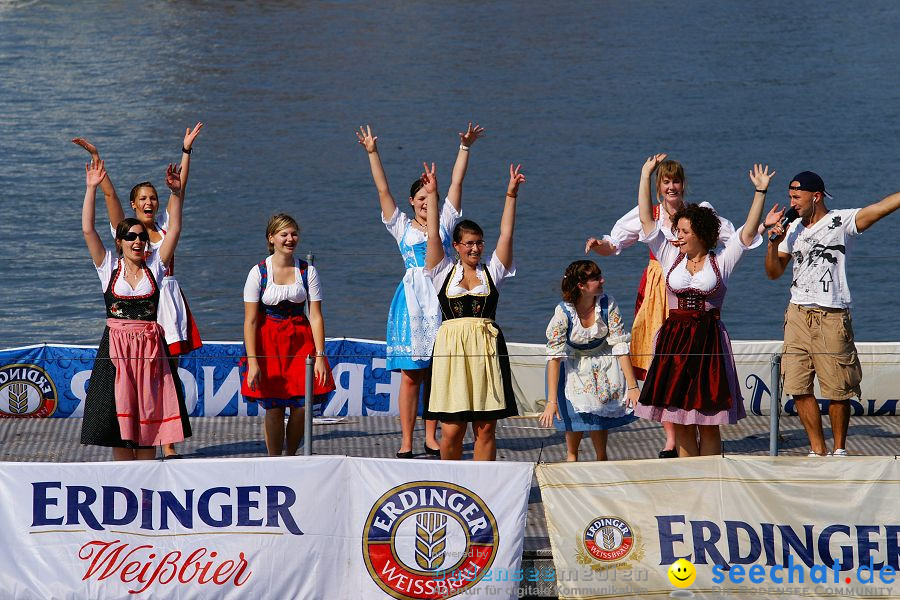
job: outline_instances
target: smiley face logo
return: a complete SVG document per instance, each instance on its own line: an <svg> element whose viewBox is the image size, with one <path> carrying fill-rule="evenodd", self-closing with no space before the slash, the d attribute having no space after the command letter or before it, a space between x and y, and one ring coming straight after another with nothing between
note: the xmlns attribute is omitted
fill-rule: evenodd
<svg viewBox="0 0 900 600"><path fill-rule="evenodd" d="M668 578L672 585L679 588L686 588L693 584L696 578L696 570L693 564L683 557L672 564L668 570Z"/></svg>

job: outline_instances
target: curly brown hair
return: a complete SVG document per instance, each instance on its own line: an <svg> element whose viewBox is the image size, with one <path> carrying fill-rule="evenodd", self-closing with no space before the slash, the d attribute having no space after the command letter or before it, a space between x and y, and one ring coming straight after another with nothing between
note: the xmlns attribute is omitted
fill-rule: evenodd
<svg viewBox="0 0 900 600"><path fill-rule="evenodd" d="M567 268L561 282L561 287L562 297L564 301L574 304L581 297L581 292L577 285L587 282L589 279L601 277L601 271L598 265L594 261L588 260L579 260L571 263Z"/></svg>
<svg viewBox="0 0 900 600"><path fill-rule="evenodd" d="M686 219L690 222L692 231L696 235L707 250L711 250L715 248L718 241L720 229L720 222L718 216L715 211L710 208L701 206L697 204L690 203L678 211L671 217L672 227L672 232L676 234L678 224L681 219Z"/></svg>

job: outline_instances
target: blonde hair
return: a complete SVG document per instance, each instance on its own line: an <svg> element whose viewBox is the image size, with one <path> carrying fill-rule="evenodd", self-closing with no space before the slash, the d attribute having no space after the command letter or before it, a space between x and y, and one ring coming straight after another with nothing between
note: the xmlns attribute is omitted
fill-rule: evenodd
<svg viewBox="0 0 900 600"><path fill-rule="evenodd" d="M656 173L656 196L658 201L662 202L661 183L666 178L682 182L685 194L687 190L687 185L685 173L683 167L678 161L670 160L665 160L659 164Z"/></svg>
<svg viewBox="0 0 900 600"><path fill-rule="evenodd" d="M297 230L299 236L299 227L295 219L289 215L284 213L280 213L270 217L266 230L266 237L269 255L274 253L274 245L270 242L268 242L269 237L281 230L291 227Z"/></svg>

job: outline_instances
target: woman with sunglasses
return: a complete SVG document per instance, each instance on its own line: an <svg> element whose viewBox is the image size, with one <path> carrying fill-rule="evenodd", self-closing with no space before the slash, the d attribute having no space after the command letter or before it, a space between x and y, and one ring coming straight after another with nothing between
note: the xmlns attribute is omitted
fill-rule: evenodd
<svg viewBox="0 0 900 600"><path fill-rule="evenodd" d="M568 462L578 461L578 449L585 431L592 438L597 461L606 461L608 431L638 419L626 409L638 402L639 390L628 354L628 336L617 303L603 291L604 280L597 263L587 260L578 260L568 266L561 281L562 301L558 304L547 328L547 404L540 420L541 426L548 427L555 423L557 430L565 432Z"/></svg>
<svg viewBox="0 0 900 600"><path fill-rule="evenodd" d="M149 235L142 222L132 217L117 223L115 234L116 255L106 249L94 226L96 190L106 177L103 161L92 161L86 165L86 187L82 215L83 235L102 284L107 315L107 324L97 352L85 399L81 438L82 444L112 447L114 460L149 460L156 456L155 446L183 441L190 433L181 385L176 371L171 370L162 328L156 320L161 295L160 286L165 274L165 264L173 256L181 232L181 209L189 164L189 155L184 153L180 170L170 164L166 173L166 184L170 188L168 233L157 251L148 254Z"/></svg>
<svg viewBox="0 0 900 600"><path fill-rule="evenodd" d="M306 404L306 358L315 355L313 395L312 403L322 402L335 387L325 352L325 328L321 307L322 295L317 268L294 256L299 239L299 226L291 216L281 213L270 217L266 231L269 256L251 269L246 280L243 295L245 311L244 336L247 369L242 382L241 393L248 401L256 402L265 408L264 435L269 456L281 456L286 447L287 456L293 456L298 449L304 433L304 408ZM290 408L290 416L285 424L285 408ZM305 314L307 302L309 317Z"/></svg>
<svg viewBox="0 0 900 600"><path fill-rule="evenodd" d="M652 359L654 337L668 314L665 283L660 263L651 251L639 285L635 306L635 314L631 334L630 357L637 379L643 380ZM670 243L675 244L675 237L672 231L671 217L685 206L684 198L687 188L684 168L679 162L672 160L662 160L655 171L656 201L652 208L652 216L659 224L659 229ZM586 243L585 253L592 250L603 256L617 255L637 242L641 233L640 208L636 206L615 223L609 235L604 235L601 239L589 238ZM663 422L666 439L664 447L658 454L659 458L677 458L674 426L670 423ZM719 217L720 226L719 243L723 245L735 234L735 227L729 220ZM762 238L757 236L751 248L762 244ZM710 203L703 201L700 205L714 210Z"/></svg>
<svg viewBox="0 0 900 600"><path fill-rule="evenodd" d="M180 286L174 275L174 255L164 262L166 273L160 285L160 301L157 313L157 322L162 326L171 359L170 369L177 373L179 356L203 346L197 327ZM150 239L146 246L148 254L158 252L170 228L171 211L168 207L160 216L158 194L151 182L147 181L133 186L130 195L130 203L135 217L144 227ZM119 198L107 172L100 185L104 195L112 235L115 237L116 227L125 217ZM193 129L186 128L182 146L183 154L189 158L193 144L202 127L202 123L197 123ZM101 159L97 148L85 138L74 138L72 142L91 153L92 162L99 163ZM163 447L164 455L171 458L180 458L173 444ZM181 173L186 185L187 177L186 171Z"/></svg>
<svg viewBox="0 0 900 600"><path fill-rule="evenodd" d="M427 233L426 222L427 211L426 198L422 180L417 178L410 188L409 203L413 210L413 220L399 209L390 191L377 148L377 137L372 134L370 126L357 130L358 142L366 149L381 205L382 221L397 243L405 264L406 272L396 290L389 310L386 340L387 370L401 370L401 381L398 398L402 439L400 448L396 454L397 458L413 458L413 434L418 408L421 385L429 367L434 338L440 325L440 312L433 284L421 273L425 258ZM461 216L462 186L466 173L471 145L485 133L483 128L470 122L465 133L459 132L460 144L448 192L440 213L440 239L448 253L452 229ZM426 419L424 450L427 455L440 456L436 435L436 421Z"/></svg>
<svg viewBox="0 0 900 600"><path fill-rule="evenodd" d="M507 349L503 335L495 321L500 286L506 278L514 276L513 241L518 186L526 180L520 165L509 167L509 179L496 249L486 264L481 261L485 243L481 227L469 220L462 220L454 227L452 241L458 257L453 258L446 253L440 239L437 215L437 183L433 163L422 176L427 199L426 213L428 232L425 274L434 282L443 317L434 345L432 367L425 395L425 417L442 421L441 458L447 460L461 460L463 440L468 426L471 422L474 438L474 460L496 460L496 421L517 414Z"/></svg>

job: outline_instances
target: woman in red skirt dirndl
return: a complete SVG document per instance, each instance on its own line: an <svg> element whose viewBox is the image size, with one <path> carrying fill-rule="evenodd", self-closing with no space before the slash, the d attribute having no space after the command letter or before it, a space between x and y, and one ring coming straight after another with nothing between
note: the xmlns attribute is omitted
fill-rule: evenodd
<svg viewBox="0 0 900 600"><path fill-rule="evenodd" d="M251 269L244 288L245 315L244 330L247 369L242 380L241 394L249 401L256 401L266 409L264 430L268 456L281 456L286 445L287 456L294 455L299 447L304 431L304 412L306 388L306 357L315 355L313 402L322 402L335 387L325 352L324 321L321 310L321 286L316 268L295 257L294 252L299 240L299 227L293 218L285 214L278 214L270 218L266 233L270 256ZM285 408L291 408L287 426L284 420ZM309 316L305 316L304 305L309 302Z"/></svg>
<svg viewBox="0 0 900 600"><path fill-rule="evenodd" d="M673 424L678 456L714 455L722 452L719 425L735 423L745 415L729 338L720 316L729 277L745 251L749 249L757 237L767 188L772 175L766 167L755 165L749 176L756 188L746 222L720 250L716 251L720 225L718 216L712 209L691 203L673 214L672 221L678 247L667 241L654 217L650 196L650 176L666 155L658 154L648 158L644 165L639 193L639 208L643 240L658 259L665 277L670 312L658 332L653 356L635 412L640 417Z"/></svg>
<svg viewBox="0 0 900 600"><path fill-rule="evenodd" d="M643 273L637 293L630 350L632 364L638 381L645 379L653 354L653 344L657 331L667 316L669 307L666 295L666 287L661 267L656 257L650 251L648 264ZM676 237L672 231L672 215L685 206L684 198L687 187L686 175L683 167L677 160L662 160L655 172L656 196L657 202L653 207L653 215L663 234L671 243L675 243ZM592 250L603 256L617 255L637 242L641 232L639 210L637 205L615 223L609 234L599 239L591 237L587 240L585 252ZM659 453L660 458L676 458L674 427L669 422L663 422L667 442ZM719 217L720 225L718 243L724 245L735 233L734 225L727 219ZM752 248L763 242L761 237L754 240ZM713 209L712 205L702 201L699 205Z"/></svg>

